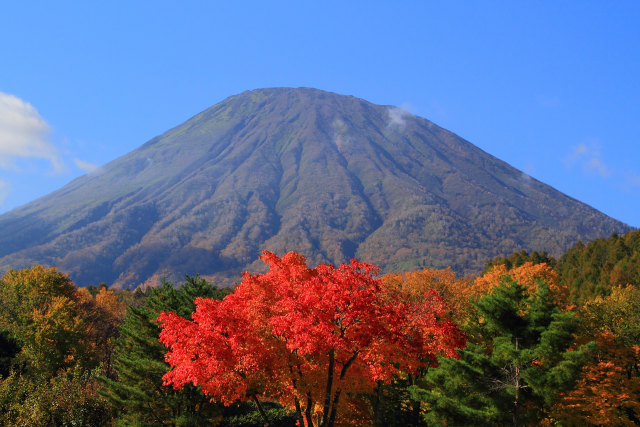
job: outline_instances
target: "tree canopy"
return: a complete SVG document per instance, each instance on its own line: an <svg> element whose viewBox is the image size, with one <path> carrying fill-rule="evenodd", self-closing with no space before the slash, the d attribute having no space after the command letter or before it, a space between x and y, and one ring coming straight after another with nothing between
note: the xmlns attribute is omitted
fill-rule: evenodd
<svg viewBox="0 0 640 427"><path fill-rule="evenodd" d="M180 388L190 383L201 387L204 393L226 404L239 400L266 398L278 400L284 405L296 411L299 424L330 426L340 417L358 417L359 393L372 392L378 381L388 382L399 372L414 372L422 366L435 364L437 355L454 357L456 348L464 347L464 336L446 316L447 307L434 291L418 301L408 301L402 293L382 286L374 266L354 260L337 268L322 264L309 269L303 256L291 252L280 258L266 250L261 258L270 268L265 274L245 275L235 291L221 301L199 298L191 321L168 311L159 316L162 328L160 339L169 349L166 359L174 368L165 375L165 383Z"/></svg>
<svg viewBox="0 0 640 427"><path fill-rule="evenodd" d="M119 328L119 337L115 340L113 352L113 375L105 375L100 379L104 385L101 392L109 401L114 410L116 422L125 425L161 425L169 421L175 425L194 426L210 423L220 415L219 409L195 387L191 386L178 391L162 386L162 375L167 371L168 365L163 362L164 348L158 341L159 328L156 319L163 310L171 310L187 317L194 309L194 299L198 297L221 298L226 292L215 287L198 277L187 277L185 282L179 288L165 281L160 287L151 290L144 303L138 307L129 307Z"/></svg>
<svg viewBox="0 0 640 427"><path fill-rule="evenodd" d="M615 233L607 239L597 239L586 244L579 242L562 256L555 267L562 282L566 284L570 290L572 302L579 304L599 296L603 297L609 295L613 287L631 285L640 286L640 230L627 232L623 237Z"/></svg>
<svg viewBox="0 0 640 427"><path fill-rule="evenodd" d="M595 347L593 343L574 347L578 324L574 313L563 310L546 283L540 279L534 288L525 286L507 275L499 279L489 291L474 302L475 319L466 326L472 343L460 351L460 359L441 359L438 367L429 370L419 386L412 387L414 398L427 402L428 408L425 417L429 425L476 425L529 424L541 419L555 401L560 392L570 390L577 379L590 351Z"/></svg>

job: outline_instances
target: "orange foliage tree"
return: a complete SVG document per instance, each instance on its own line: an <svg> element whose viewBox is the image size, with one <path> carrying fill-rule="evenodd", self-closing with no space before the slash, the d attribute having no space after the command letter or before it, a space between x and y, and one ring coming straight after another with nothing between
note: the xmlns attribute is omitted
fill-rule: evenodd
<svg viewBox="0 0 640 427"><path fill-rule="evenodd" d="M174 368L165 375L165 383L178 388L188 383L201 386L204 393L225 403L252 398L259 405L259 397L277 400L295 411L299 424L329 426L346 423L344 415L355 402L359 393L371 393L377 381L389 382L400 371L413 372L422 366L435 363L437 355L456 357L455 349L464 346L464 336L446 316L447 307L434 291L418 302L405 301L399 292L382 286L374 266L354 260L337 268L325 264L312 268L307 267L305 257L291 251L281 258L265 250L262 260L269 265L268 273L255 275L245 274L234 292L222 300L198 299L191 321L172 313L162 313L159 318L162 329L159 340L170 349L165 359ZM352 419L355 424L364 422Z"/></svg>
<svg viewBox="0 0 640 427"><path fill-rule="evenodd" d="M93 297L86 287L77 289L80 311L81 315L85 321L84 341L86 346L91 349L97 362L102 364L103 373L109 376L113 376L111 361L114 345L114 340L118 335L118 327L122 323L126 310L126 305L118 300L117 294L103 286L99 288L98 293Z"/></svg>
<svg viewBox="0 0 640 427"><path fill-rule="evenodd" d="M421 300L425 298L425 294L434 291L440 296L450 310L450 317L458 325L464 325L468 319L471 308L471 303L470 298L472 290L471 286L472 282L466 279L457 279L455 273L449 267L445 269L426 269L402 273L392 273L384 275L382 279L384 285L406 294L407 300Z"/></svg>
<svg viewBox="0 0 640 427"><path fill-rule="evenodd" d="M534 293L537 289L537 284L541 281L548 285L553 298L554 302L561 306L567 308L568 291L567 287L559 283L557 273L548 265L544 263L535 264L531 262L527 262L518 267L508 268L503 264L495 265L486 273L475 280L471 290L471 295L480 296L489 293L491 289L501 283L506 276L523 285L529 293Z"/></svg>
<svg viewBox="0 0 640 427"><path fill-rule="evenodd" d="M583 367L580 379L571 391L563 395L559 402L554 407L551 413L553 418L571 425L637 425L640 421L640 382L638 376L638 362L640 354L640 347L625 347L616 340L613 332L597 333L595 338L598 345L598 351L594 352L593 361L589 364Z"/></svg>
<svg viewBox="0 0 640 427"><path fill-rule="evenodd" d="M585 339L595 339L599 347L593 354L592 361L583 368L581 378L573 389L564 396L553 409L552 414L558 420L577 425L583 424L610 425L640 425L640 290L634 286L618 287L613 288L610 296L585 303L581 311L584 321L584 331Z"/></svg>

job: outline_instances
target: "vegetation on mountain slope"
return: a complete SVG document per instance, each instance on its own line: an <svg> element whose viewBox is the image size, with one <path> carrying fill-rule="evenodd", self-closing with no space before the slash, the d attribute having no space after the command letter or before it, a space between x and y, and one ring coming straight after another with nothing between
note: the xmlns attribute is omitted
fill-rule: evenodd
<svg viewBox="0 0 640 427"><path fill-rule="evenodd" d="M0 422L4 425L36 426L159 425L194 425L247 426L304 424L393 426L454 424L633 425L640 424L640 288L634 283L603 288L603 296L584 295L579 303L559 274L541 260L541 254L518 253L496 262L474 280L460 279L449 269L395 273L375 278L369 264L355 263L356 270L326 266L307 268L296 253L279 258L269 253L270 271L263 275L246 275L236 291L219 290L200 278L189 278L179 289L169 284L143 291L109 290L105 285L78 288L58 270L39 267L11 271L0 278ZM417 346L400 347L408 332L428 332L422 343L429 357L421 358ZM164 309L177 313L160 317L167 332L161 340L174 351L166 363L156 318ZM451 318L466 335L467 345L439 326ZM362 305L360 297L379 295L383 299ZM568 253L591 253L588 245L578 246ZM404 310L381 315L380 309L405 306ZM396 316L402 312L414 315L408 325ZM451 347L433 363L440 345ZM376 329L376 322L390 322L396 326ZM162 378L181 386L180 391L162 383ZM619 259L635 259L636 247ZM612 270L604 263L600 275ZM612 249L621 237L610 238ZM404 333L391 337L396 329ZM235 375L242 380L228 382ZM623 238L633 240L633 232Z"/></svg>
<svg viewBox="0 0 640 427"><path fill-rule="evenodd" d="M572 300L576 302L582 302L599 296L603 297L609 295L614 286L625 286L629 284L640 287L640 230L627 232L623 235L614 234L607 239L602 238L594 240L586 244L580 242L564 254L559 260L555 268L562 279L567 285L571 291Z"/></svg>
<svg viewBox="0 0 640 427"><path fill-rule="evenodd" d="M123 288L134 288L141 283L160 284L163 277L176 281L184 275L197 273L220 284L233 284L243 271L259 272L264 267L257 261L262 248L282 254L292 250L304 253L312 264L348 262L354 256L380 266L383 272L406 271L421 267L442 268L451 267L459 276L480 273L487 259L521 250L546 250L556 258L575 243L626 231L630 228L528 176L429 121L392 107L375 105L356 98L305 88L281 88L250 91L230 97L128 154L38 200L0 216L0 271L40 264L58 267L82 286L100 281Z"/></svg>

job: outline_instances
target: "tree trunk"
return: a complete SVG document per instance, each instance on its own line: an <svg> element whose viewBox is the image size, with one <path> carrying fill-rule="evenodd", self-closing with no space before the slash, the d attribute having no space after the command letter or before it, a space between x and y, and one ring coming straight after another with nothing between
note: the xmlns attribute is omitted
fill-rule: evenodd
<svg viewBox="0 0 640 427"><path fill-rule="evenodd" d="M421 417L421 406L420 401L416 401L412 400L411 407L412 408L411 413L411 421L415 424L413 425L417 425L420 423ZM416 385L415 384L415 378L412 374L408 374L408 381L410 386Z"/></svg>
<svg viewBox="0 0 640 427"><path fill-rule="evenodd" d="M332 349L329 354L329 358L328 375L326 388L324 405L322 415L321 427L328 427L330 404L331 406L331 394L333 382L333 378L335 358L335 353Z"/></svg>
<svg viewBox="0 0 640 427"><path fill-rule="evenodd" d="M268 418L257 397L256 394L252 394L252 398L256 404L259 412L263 418L265 422L264 427L269 427L269 422Z"/></svg>
<svg viewBox="0 0 640 427"><path fill-rule="evenodd" d="M375 399L373 405L373 414L374 426L381 426L380 413L380 406L382 390L382 382L378 380L375 390Z"/></svg>
<svg viewBox="0 0 640 427"><path fill-rule="evenodd" d="M297 420L300 426L301 427L305 426L304 425L304 422L301 409L300 403L297 397L294 396L294 402L296 410L296 414Z"/></svg>
<svg viewBox="0 0 640 427"><path fill-rule="evenodd" d="M297 421L298 421L300 427L304 427L304 421L301 408L300 402L297 397L297 396L294 395L294 403L296 410ZM293 368L290 364L289 368L291 376L293 388L296 393L298 392L297 383L293 369ZM300 367L298 365L298 371L300 371Z"/></svg>
<svg viewBox="0 0 640 427"><path fill-rule="evenodd" d="M336 392L336 393L335 397L333 401L331 412L327 426L328 427L333 427L334 425L337 412L337 407L339 400L341 392L339 388Z"/></svg>
<svg viewBox="0 0 640 427"><path fill-rule="evenodd" d="M520 376L520 368L519 363L520 362L516 361L515 366L515 394L513 416L513 426L517 427L519 423L518 415L519 403ZM516 336L515 340L515 344L516 356L518 349L518 339Z"/></svg>
<svg viewBox="0 0 640 427"><path fill-rule="evenodd" d="M305 416L307 423L307 427L313 427L314 425L312 415L312 408L313 402L310 393L308 393L307 396L307 404L305 412Z"/></svg>

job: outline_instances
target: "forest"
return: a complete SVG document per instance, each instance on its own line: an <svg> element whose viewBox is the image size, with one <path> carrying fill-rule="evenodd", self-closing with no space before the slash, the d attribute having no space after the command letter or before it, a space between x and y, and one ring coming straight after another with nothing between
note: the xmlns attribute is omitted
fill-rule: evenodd
<svg viewBox="0 0 640 427"><path fill-rule="evenodd" d="M39 266L6 272L0 279L0 425L15 426L320 426L361 425L381 426L522 425L640 425L640 230L586 243L579 242L557 260L546 253L523 251L489 261L478 277L459 278L451 269L429 269L380 275L376 266L355 260L337 267L329 265L308 266L303 255L292 252L280 256L264 251L262 259L268 267L266 274L243 274L235 288L219 288L198 276L144 290L112 290L103 284L79 287L58 269Z"/></svg>

